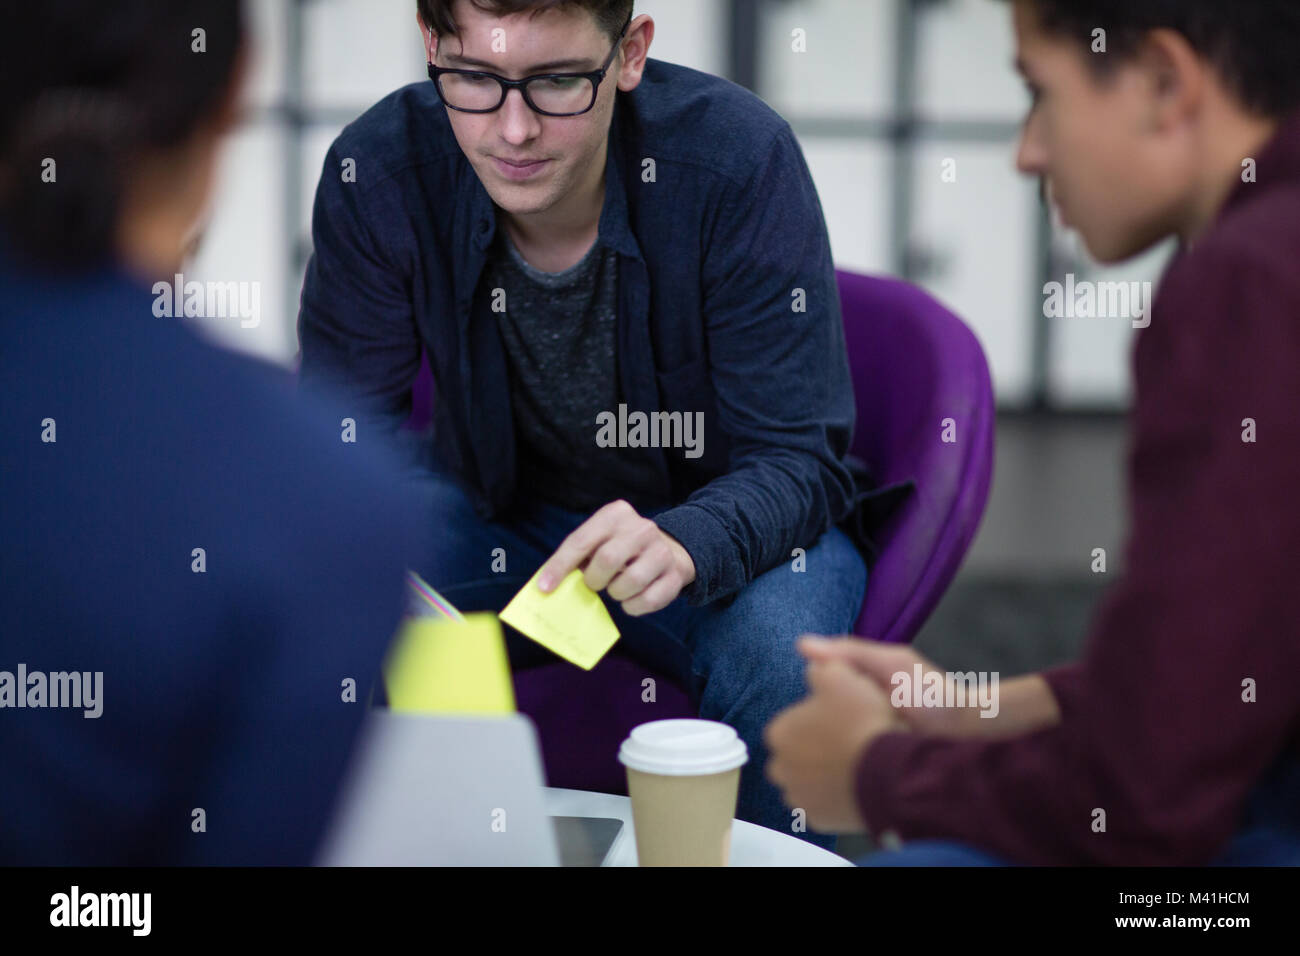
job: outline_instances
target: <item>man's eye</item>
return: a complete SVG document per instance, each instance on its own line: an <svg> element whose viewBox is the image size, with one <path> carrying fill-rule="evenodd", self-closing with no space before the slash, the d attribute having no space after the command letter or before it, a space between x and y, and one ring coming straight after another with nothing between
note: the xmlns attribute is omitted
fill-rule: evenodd
<svg viewBox="0 0 1300 956"><path fill-rule="evenodd" d="M582 79L574 77L552 77L540 81L540 85L557 90L569 90L576 86Z"/></svg>
<svg viewBox="0 0 1300 956"><path fill-rule="evenodd" d="M460 77L461 81L470 85L487 85L494 82L490 77L471 74L462 74Z"/></svg>

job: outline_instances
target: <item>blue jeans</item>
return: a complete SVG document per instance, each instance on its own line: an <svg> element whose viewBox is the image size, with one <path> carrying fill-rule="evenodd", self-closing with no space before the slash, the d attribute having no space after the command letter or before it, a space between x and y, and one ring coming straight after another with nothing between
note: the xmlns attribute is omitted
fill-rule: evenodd
<svg viewBox="0 0 1300 956"><path fill-rule="evenodd" d="M851 632L864 598L867 571L861 555L846 534L833 527L807 550L802 574L786 562L755 578L734 597L691 608L682 596L657 613L632 618L602 593L621 634L618 651L679 679L697 703L700 717L730 724L748 747L749 759L741 771L737 818L796 836L827 849L834 849L835 836L807 830L763 773L767 758L761 732L777 712L805 697L804 661L795 648L795 638L804 633L835 634ZM480 518L456 478L436 472L429 480L439 536L432 567L414 569L460 610L501 610L573 529L590 517L539 501L523 502L492 523ZM550 652L505 626L510 665L517 670L557 660ZM504 549L506 572L493 573L495 549Z"/></svg>
<svg viewBox="0 0 1300 956"><path fill-rule="evenodd" d="M1256 785L1237 834L1210 866L1300 866L1300 762L1284 758ZM874 867L929 866L1003 866L1016 864L969 845L953 841L919 840L894 850L876 852L859 860L857 865Z"/></svg>

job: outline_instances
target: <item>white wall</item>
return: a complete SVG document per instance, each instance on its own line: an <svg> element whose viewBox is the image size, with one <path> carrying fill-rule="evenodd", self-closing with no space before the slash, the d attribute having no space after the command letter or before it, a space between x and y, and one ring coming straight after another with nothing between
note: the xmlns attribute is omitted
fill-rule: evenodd
<svg viewBox="0 0 1300 956"><path fill-rule="evenodd" d="M958 142L923 138L916 149L912 183L915 218L910 243L935 265L919 281L973 325L989 356L1000 401L1012 405L1025 399L1031 383L1032 330L1043 300L1037 277L1036 224L1039 210L1035 184L1018 176L1013 168L1014 129L1028 101L1010 66L1013 50L1007 7L989 0L951 0L926 8L920 17L918 111L926 121L991 121L1011 131L1002 140ZM296 354L295 308L302 275L286 240L290 189L297 193L294 231L307 238L311 203L325 150L345 120L398 86L423 79L423 55L412 0L316 0L301 7L305 106L332 112L326 121L309 127L295 153L285 117L275 109L283 100L290 28L288 0L252 0L256 56L250 88L250 118L227 151L210 231L186 277L260 282L263 322L251 330L232 320L207 320L204 329L229 346L287 363ZM760 33L759 93L797 126L809 119L845 124L889 120L893 106L898 0L754 0L766 14ZM841 128L830 135L800 135L803 147L821 196L838 265L860 271L887 272L893 265L889 216L894 183L888 142ZM1125 404L1131 327L1123 320L1054 319L1048 361L1052 396L1065 403ZM725 0L638 0L636 9L657 21L651 55L716 73L727 71ZM1059 250L1079 256L1072 267L1081 278L1154 280L1167 250L1115 269L1096 271L1069 236L1062 236ZM956 160L957 180L945 183L940 173L945 159ZM803 31L806 53L791 49L795 30Z"/></svg>

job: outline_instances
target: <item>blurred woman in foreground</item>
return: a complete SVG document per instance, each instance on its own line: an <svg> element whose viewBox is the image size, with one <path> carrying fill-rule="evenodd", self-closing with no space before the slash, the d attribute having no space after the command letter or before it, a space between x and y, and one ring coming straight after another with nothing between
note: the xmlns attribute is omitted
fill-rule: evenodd
<svg viewBox="0 0 1300 956"><path fill-rule="evenodd" d="M0 389L5 407L0 419L0 597L6 610L0 655L0 864L308 863L321 837L360 722L366 691L402 612L403 570L410 565L416 504L401 492L390 461L361 444L340 442L338 422L349 413L324 401L298 402L283 375L205 345L176 319L157 317L157 282L171 283L210 195L218 147L234 124L246 58L241 6L228 0L52 0L15 6L0 36L7 90L0 102Z"/></svg>

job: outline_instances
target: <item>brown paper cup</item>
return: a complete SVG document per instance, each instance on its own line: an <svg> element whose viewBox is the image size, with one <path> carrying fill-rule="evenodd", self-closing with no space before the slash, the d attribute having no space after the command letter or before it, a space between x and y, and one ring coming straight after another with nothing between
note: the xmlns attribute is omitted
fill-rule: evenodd
<svg viewBox="0 0 1300 956"><path fill-rule="evenodd" d="M732 727L719 722L693 719L651 721L634 728L619 750L619 760L626 766L639 864L643 866L726 866L730 863L731 834L742 764L748 761L747 749Z"/></svg>
<svg viewBox="0 0 1300 956"><path fill-rule="evenodd" d="M700 776L667 776L640 772L629 768L627 772L639 862L640 866L727 866L730 860L731 832L737 799L740 769Z"/></svg>

